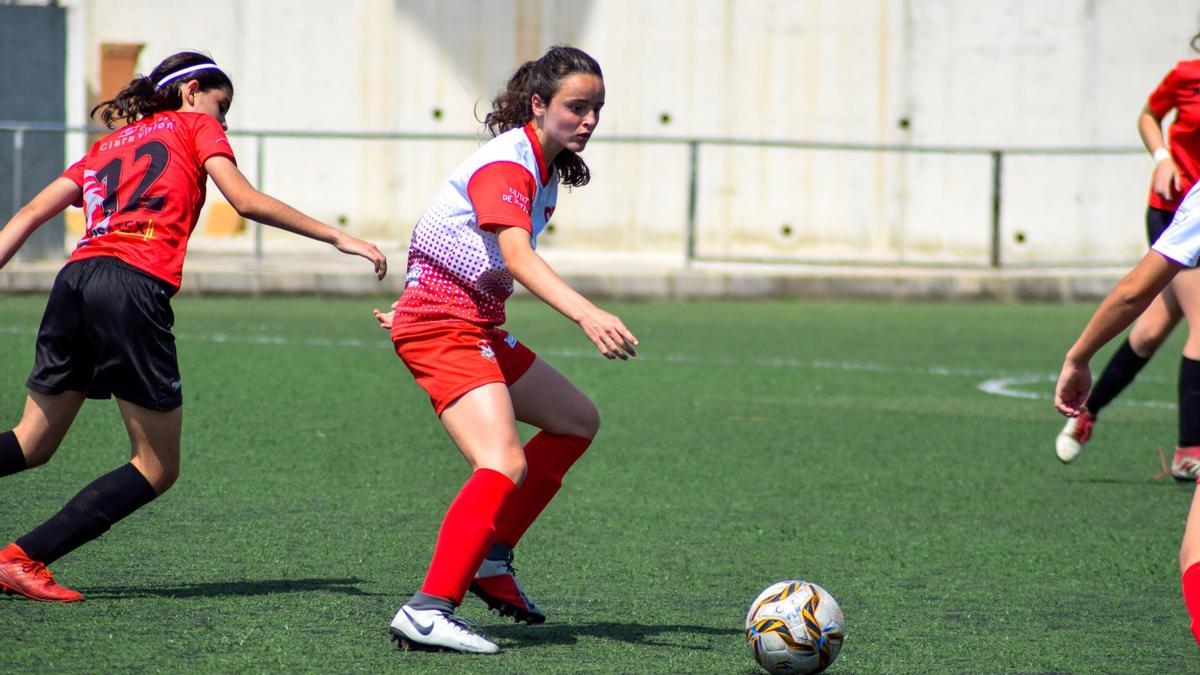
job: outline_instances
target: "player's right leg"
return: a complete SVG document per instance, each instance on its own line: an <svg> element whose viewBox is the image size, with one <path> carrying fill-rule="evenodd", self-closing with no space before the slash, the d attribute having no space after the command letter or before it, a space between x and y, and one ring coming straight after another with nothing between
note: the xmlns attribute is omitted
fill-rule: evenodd
<svg viewBox="0 0 1200 675"><path fill-rule="evenodd" d="M1082 452L1085 444L1090 440L1095 422L1101 410L1120 394L1133 380L1170 334L1184 315L1172 286L1155 298L1135 323L1128 337L1110 359L1095 384L1086 404L1087 411L1077 417L1068 419L1056 439L1055 447L1058 458L1065 463L1073 462Z"/></svg>
<svg viewBox="0 0 1200 675"><path fill-rule="evenodd" d="M443 425L474 471L448 509L439 532L432 559L423 586L395 615L388 630L392 637L401 647L429 650L447 650L487 654L499 652L499 647L454 613L454 609L460 604L494 537L496 516L525 473L525 461L507 388L503 382L491 382L468 391L444 409L440 415Z"/></svg>

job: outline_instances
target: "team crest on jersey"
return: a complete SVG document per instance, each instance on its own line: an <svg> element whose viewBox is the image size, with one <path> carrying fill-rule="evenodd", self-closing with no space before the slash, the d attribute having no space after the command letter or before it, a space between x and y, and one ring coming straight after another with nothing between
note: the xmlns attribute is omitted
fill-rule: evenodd
<svg viewBox="0 0 1200 675"><path fill-rule="evenodd" d="M482 356L490 360L495 361L495 353L490 343L486 340L479 340L478 345Z"/></svg>
<svg viewBox="0 0 1200 675"><path fill-rule="evenodd" d="M504 341L508 346L510 348L515 348L517 344L517 339L511 334L506 334Z"/></svg>

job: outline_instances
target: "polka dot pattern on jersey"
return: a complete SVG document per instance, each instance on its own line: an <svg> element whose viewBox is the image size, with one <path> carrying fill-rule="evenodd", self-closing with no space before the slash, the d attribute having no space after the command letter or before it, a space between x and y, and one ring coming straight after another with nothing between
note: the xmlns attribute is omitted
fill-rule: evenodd
<svg viewBox="0 0 1200 675"><path fill-rule="evenodd" d="M455 170L431 201L414 229L410 243L405 287L395 311L394 321L401 324L451 319L463 320L482 326L501 325L505 320L505 301L513 293L514 281L501 254L497 233L479 228L474 208L467 194L467 186L473 174L481 167L495 161L516 162L532 172L538 169L535 155L523 130L517 129L494 138L478 150ZM557 193L557 172L553 172L550 184L539 188L532 199L532 231L535 239L553 211Z"/></svg>

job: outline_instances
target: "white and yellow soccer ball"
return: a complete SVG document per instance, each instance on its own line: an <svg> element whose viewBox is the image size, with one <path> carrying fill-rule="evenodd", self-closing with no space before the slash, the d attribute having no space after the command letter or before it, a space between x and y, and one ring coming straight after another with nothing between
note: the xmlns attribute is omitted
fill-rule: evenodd
<svg viewBox="0 0 1200 675"><path fill-rule="evenodd" d="M843 613L832 595L817 584L801 580L788 580L773 584L760 593L750 606L746 619L746 638L752 655L765 670L772 673L807 674L824 672L837 657L844 639L845 627Z"/></svg>

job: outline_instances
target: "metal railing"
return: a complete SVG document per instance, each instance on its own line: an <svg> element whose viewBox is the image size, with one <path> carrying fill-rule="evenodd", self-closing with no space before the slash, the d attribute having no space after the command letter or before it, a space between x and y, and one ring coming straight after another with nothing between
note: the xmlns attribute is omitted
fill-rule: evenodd
<svg viewBox="0 0 1200 675"><path fill-rule="evenodd" d="M1131 155L1145 152L1141 147L1069 146L968 146L858 143L701 136L684 137L644 135L602 136L594 138L592 143L686 146L688 151L687 192L684 244L685 262L737 260L726 256L703 256L697 253L697 215L701 147L775 148L850 152L961 155L988 157L990 161L990 241L988 263L991 268L1001 268L1001 217L1003 209L1003 170L1006 156L1091 155ZM479 141L485 139L478 134L455 133L361 131L231 130L229 136L254 138L255 144L255 186L262 191L267 140L273 138L341 140L418 141ZM23 185L22 156L26 134L35 133L108 133L104 127L82 127L43 123L0 121L0 132L12 133L13 165L12 188L14 208L20 205ZM257 261L263 258L262 226L255 222L253 254Z"/></svg>

